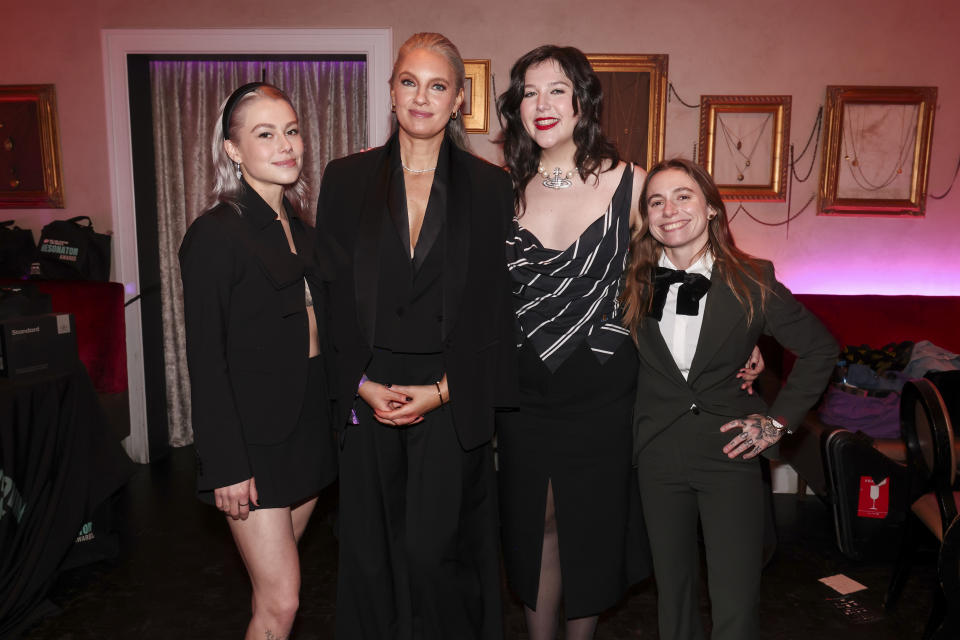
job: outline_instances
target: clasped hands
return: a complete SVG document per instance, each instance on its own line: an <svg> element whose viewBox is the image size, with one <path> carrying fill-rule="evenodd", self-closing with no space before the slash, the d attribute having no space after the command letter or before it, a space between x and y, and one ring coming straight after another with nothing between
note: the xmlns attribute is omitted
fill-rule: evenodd
<svg viewBox="0 0 960 640"><path fill-rule="evenodd" d="M389 426L408 426L417 424L423 420L425 414L440 407L448 398L446 375L438 384L426 385L400 385L382 384L368 380L358 389L358 395L370 406L377 421Z"/></svg>

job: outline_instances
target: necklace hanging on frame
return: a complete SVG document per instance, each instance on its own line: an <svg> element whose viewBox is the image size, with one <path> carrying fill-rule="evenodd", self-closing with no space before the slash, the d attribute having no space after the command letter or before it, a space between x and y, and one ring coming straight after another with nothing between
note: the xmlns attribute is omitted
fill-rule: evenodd
<svg viewBox="0 0 960 640"><path fill-rule="evenodd" d="M900 136L899 145L894 164L887 176L881 179L883 166L873 173L878 177L872 180L867 177L862 163L864 143L868 136L865 131L880 131L890 128L884 126L884 116L866 126L864 110L867 106L862 106L858 109L849 109L842 130L843 134L844 158L848 166L851 177L863 191L878 191L892 184L903 171L903 167L908 157L916 131L908 123L907 113L912 111L910 122L916 116L915 105L905 104L900 113ZM855 125L853 121L855 115L859 116Z"/></svg>
<svg viewBox="0 0 960 640"><path fill-rule="evenodd" d="M562 170L558 167L553 170L552 175L545 170L541 161L538 167L538 172L544 179L542 182L543 186L552 189L564 189L569 188L573 184L571 180L574 170L572 169L564 174Z"/></svg>
<svg viewBox="0 0 960 640"><path fill-rule="evenodd" d="M772 120L774 114L768 113L760 126L749 132L738 136L717 113L717 121L727 149L737 171L737 181L742 183L745 179L745 173L752 165L753 157L758 147L768 123ZM756 134L748 154L744 152L744 141ZM742 159L743 165L738 161Z"/></svg>

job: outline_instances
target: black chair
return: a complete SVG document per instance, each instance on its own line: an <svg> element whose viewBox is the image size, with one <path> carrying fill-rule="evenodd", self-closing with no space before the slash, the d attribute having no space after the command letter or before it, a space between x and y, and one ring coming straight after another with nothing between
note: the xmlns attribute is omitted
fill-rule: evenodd
<svg viewBox="0 0 960 640"><path fill-rule="evenodd" d="M935 595L934 604L923 635L924 639L960 638L960 522L957 517L960 494L952 489L956 480L956 455L954 447L954 435L949 413L937 386L927 378L907 382L901 397L900 412L902 435L907 447L909 464L923 493L910 507L916 517L907 520L900 556L895 567L885 604L887 610L894 605L904 585L922 525L935 535L940 542L938 561L939 587Z"/></svg>

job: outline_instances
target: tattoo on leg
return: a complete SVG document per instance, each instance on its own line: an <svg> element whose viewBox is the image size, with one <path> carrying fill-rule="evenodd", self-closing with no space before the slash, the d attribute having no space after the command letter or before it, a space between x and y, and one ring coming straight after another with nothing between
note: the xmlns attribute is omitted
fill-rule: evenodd
<svg viewBox="0 0 960 640"><path fill-rule="evenodd" d="M267 629L265 632L265 640L288 640L289 636L279 636L274 634L271 630Z"/></svg>

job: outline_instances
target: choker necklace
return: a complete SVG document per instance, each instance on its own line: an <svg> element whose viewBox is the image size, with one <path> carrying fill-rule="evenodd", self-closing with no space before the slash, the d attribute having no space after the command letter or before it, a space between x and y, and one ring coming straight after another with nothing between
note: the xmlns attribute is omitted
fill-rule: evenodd
<svg viewBox="0 0 960 640"><path fill-rule="evenodd" d="M553 189L565 189L573 185L570 179L573 175L574 171L573 168L564 175L562 170L558 167L553 170L552 175L545 170L541 161L538 167L538 172L544 179L542 182L543 186Z"/></svg>
<svg viewBox="0 0 960 640"><path fill-rule="evenodd" d="M402 168L406 171L413 174L419 174L428 173L436 170L437 166L435 165L434 167L422 169L413 169L406 166L402 161L401 163Z"/></svg>

